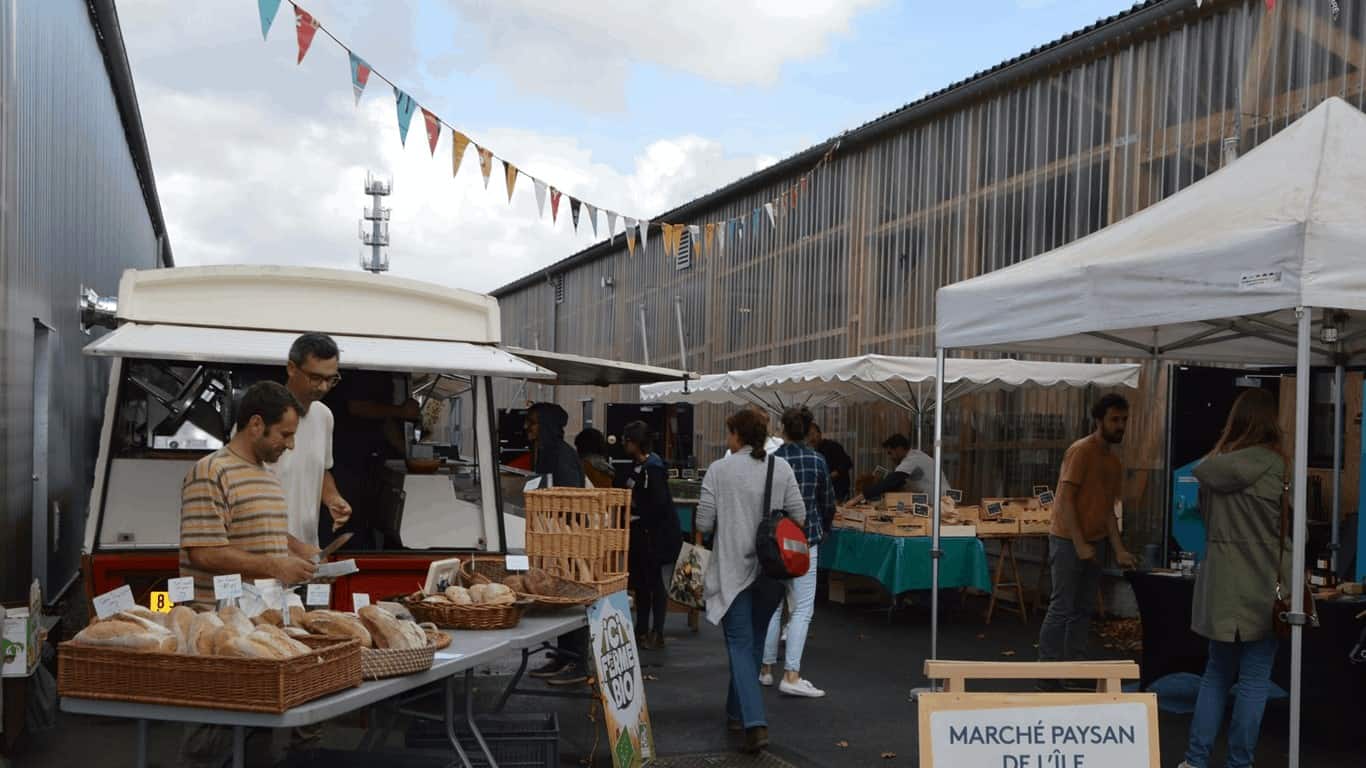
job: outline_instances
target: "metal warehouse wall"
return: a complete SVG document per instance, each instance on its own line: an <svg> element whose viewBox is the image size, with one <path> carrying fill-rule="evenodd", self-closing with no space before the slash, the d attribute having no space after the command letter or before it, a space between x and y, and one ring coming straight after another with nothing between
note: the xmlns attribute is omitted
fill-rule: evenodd
<svg viewBox="0 0 1366 768"><path fill-rule="evenodd" d="M661 239L652 235L648 252L629 259L624 244L613 256L564 271L564 300L557 306L550 283L523 289L501 298L504 335L511 343L637 361L643 359L639 307L645 305L651 363L680 364L674 302L682 300L689 368L705 373L868 352L933 355L933 299L936 288L1015 263L1073 241L1169 196L1222 166L1224 138L1237 139L1239 152L1247 152L1330 95L1360 106L1366 89L1366 3L1344 3L1335 21L1326 2L1283 0L1269 15L1262 0L1190 5L1189 10L1129 39L1112 41L1030 81L1022 81L863 147L842 150L816 175L800 205L777 229L698 257L682 272L663 256ZM951 481L974 494L1028 493L1033 482L1054 481L1065 445L1086 431L1085 407L1095 393L1033 391L981 397L949 406L944 440ZM1166 376L1155 368L1145 371L1125 456L1136 488L1145 490L1143 505L1131 508L1128 523L1148 535L1159 527ZM828 432L852 447L860 473L876 467L882 438L894 430L915 432L902 414L884 407L856 407L821 413ZM699 408L699 459L705 463L722 451L724 409ZM695 219L705 221L747 214L806 170L801 168L781 184L728 202ZM634 391L573 391L558 396L577 421L577 398L633 400Z"/></svg>
<svg viewBox="0 0 1366 768"><path fill-rule="evenodd" d="M0 276L0 469L0 597L11 598L25 590L31 569L31 524L35 488L46 496L39 504L52 527L46 583L51 593L78 571L80 548L103 411L108 364L81 356L81 347L90 340L79 332L77 290L85 284L108 296L115 293L123 269L157 267L158 243L128 147L102 54L85 0L0 0L0 96L3 102L3 142L0 146L4 206L0 226ZM34 450L35 349L44 342L41 324L47 327L51 385L45 473L35 473Z"/></svg>

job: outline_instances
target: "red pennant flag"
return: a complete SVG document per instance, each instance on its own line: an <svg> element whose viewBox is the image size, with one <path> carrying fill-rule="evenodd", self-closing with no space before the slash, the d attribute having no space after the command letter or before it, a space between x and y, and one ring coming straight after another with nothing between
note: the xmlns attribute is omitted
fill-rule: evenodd
<svg viewBox="0 0 1366 768"><path fill-rule="evenodd" d="M294 7L296 18L296 30L298 46L298 57L296 63L301 64L311 45L319 25L315 18L306 11L295 5Z"/></svg>
<svg viewBox="0 0 1366 768"><path fill-rule="evenodd" d="M1275 4L1275 0L1266 0L1267 11L1274 11Z"/></svg>
<svg viewBox="0 0 1366 768"><path fill-rule="evenodd" d="M421 110L423 114L429 141L430 152L433 156L439 139L440 131L440 119L423 107Z"/></svg>
<svg viewBox="0 0 1366 768"><path fill-rule="evenodd" d="M557 223L557 216L559 204L562 196L561 192L553 187L550 187L550 196L552 212L552 224Z"/></svg>

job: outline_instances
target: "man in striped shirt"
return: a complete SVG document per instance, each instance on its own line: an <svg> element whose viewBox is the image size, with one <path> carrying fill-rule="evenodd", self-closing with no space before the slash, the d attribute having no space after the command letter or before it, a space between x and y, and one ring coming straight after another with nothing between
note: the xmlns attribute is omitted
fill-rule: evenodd
<svg viewBox="0 0 1366 768"><path fill-rule="evenodd" d="M317 550L289 534L288 505L278 478L264 466L279 459L292 446L302 407L286 387L274 382L261 382L246 390L237 409L235 434L227 445L197 462L185 479L182 489L180 536L180 573L195 578L196 602L214 605L213 576L221 574L239 574L245 579L272 578L287 586L309 582L316 569L310 555Z"/></svg>

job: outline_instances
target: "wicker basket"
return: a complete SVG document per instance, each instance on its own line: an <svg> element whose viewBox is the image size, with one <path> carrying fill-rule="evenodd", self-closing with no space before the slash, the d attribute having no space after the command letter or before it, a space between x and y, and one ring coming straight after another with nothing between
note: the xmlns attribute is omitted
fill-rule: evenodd
<svg viewBox="0 0 1366 768"><path fill-rule="evenodd" d="M302 638L314 652L288 660L251 659L185 655L93 646L64 642L59 645L58 691L60 696L279 714L295 706L362 683L360 646L356 640L331 637Z"/></svg>
<svg viewBox="0 0 1366 768"><path fill-rule="evenodd" d="M526 492L525 496L526 516L526 547L531 565L558 577L590 586L602 596L626 589L628 576L630 490L621 489L597 489L553 488Z"/></svg>
<svg viewBox="0 0 1366 768"><path fill-rule="evenodd" d="M557 576L547 575L554 586L554 594L547 595L518 592L519 597L539 606L548 607L564 607L585 606L597 601L601 596L595 587L572 581ZM488 557L481 558L475 557L462 564L462 578L468 583L500 583L515 573L507 570L504 559Z"/></svg>
<svg viewBox="0 0 1366 768"><path fill-rule="evenodd" d="M403 676L428 670L432 667L435 653L441 648L450 645L450 637L434 627L426 628L428 642L425 647L416 649L376 649L364 648L361 653L362 675L365 680L375 680ZM441 639L445 639L445 646L440 645Z"/></svg>
<svg viewBox="0 0 1366 768"><path fill-rule="evenodd" d="M418 622L431 623L443 629L488 630L508 629L516 626L520 621L523 605L518 603L495 605L459 605L452 603L429 603L407 598L398 601L412 613Z"/></svg>

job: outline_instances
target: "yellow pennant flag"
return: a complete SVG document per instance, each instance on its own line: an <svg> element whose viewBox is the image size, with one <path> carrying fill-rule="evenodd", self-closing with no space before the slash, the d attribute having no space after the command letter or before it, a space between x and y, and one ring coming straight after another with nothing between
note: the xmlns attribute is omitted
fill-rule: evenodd
<svg viewBox="0 0 1366 768"><path fill-rule="evenodd" d="M459 131L452 130L453 146L453 177L457 176L462 160L463 156L470 141L468 137Z"/></svg>
<svg viewBox="0 0 1366 768"><path fill-rule="evenodd" d="M485 188L487 189L491 175L493 154L490 150L476 146L477 151Z"/></svg>
<svg viewBox="0 0 1366 768"><path fill-rule="evenodd" d="M704 236L705 249L710 251L712 247L715 230L715 223L709 223L705 225Z"/></svg>
<svg viewBox="0 0 1366 768"><path fill-rule="evenodd" d="M662 223L661 226L666 257L673 258L677 252L678 242L677 229L676 225Z"/></svg>
<svg viewBox="0 0 1366 768"><path fill-rule="evenodd" d="M628 225L625 231L628 247L629 256L633 257L634 255L636 244L636 226Z"/></svg>
<svg viewBox="0 0 1366 768"><path fill-rule="evenodd" d="M509 203L511 202L518 173L517 167L504 159L503 163L505 167L506 183Z"/></svg>

